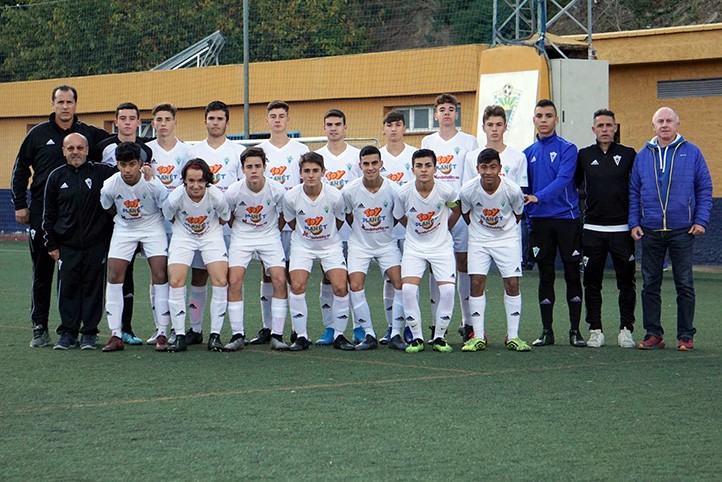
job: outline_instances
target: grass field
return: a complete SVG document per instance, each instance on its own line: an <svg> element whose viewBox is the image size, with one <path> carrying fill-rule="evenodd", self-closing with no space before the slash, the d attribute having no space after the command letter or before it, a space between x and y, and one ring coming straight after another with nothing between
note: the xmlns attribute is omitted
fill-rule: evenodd
<svg viewBox="0 0 722 482"><path fill-rule="evenodd" d="M2 389L0 396L0 480L136 480L327 479L406 480L431 479L550 480L719 480L722 447L722 404L720 297L722 274L696 274L698 334L694 352L622 350L616 346L617 323L613 275L606 278L604 314L608 345L599 350L573 348L566 343L565 305L557 303L557 345L519 354L503 349L504 327L500 278L490 277L487 315L490 346L486 352L461 354L458 334L448 336L456 351L448 355L427 351L414 356L385 349L352 353L316 347L297 354L272 352L267 347L250 347L238 353L211 353L196 345L183 354L157 354L149 347L129 347L115 354L28 348L31 333L28 317L30 274L26 242L0 242L0 293L5 306L0 313ZM540 330L536 302L537 276L532 272L522 280L523 308L521 336L531 343ZM258 269L251 269L247 289L247 332L258 331ZM668 272L663 289L664 323L670 348L674 348L674 285ZM152 332L146 288L137 289L135 328L145 338ZM384 331L378 271L370 275L369 297L377 331ZM310 335L321 333L317 302L317 276L310 289ZM137 263L136 287L144 286L148 268ZM103 319L101 341L107 339L107 326ZM640 318L635 340L642 335ZM58 317L55 307L51 315L56 325Z"/></svg>

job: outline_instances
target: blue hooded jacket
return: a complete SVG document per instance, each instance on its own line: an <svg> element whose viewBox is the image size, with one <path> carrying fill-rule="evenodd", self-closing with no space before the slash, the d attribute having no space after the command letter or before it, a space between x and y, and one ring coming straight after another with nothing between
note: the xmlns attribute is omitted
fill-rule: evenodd
<svg viewBox="0 0 722 482"><path fill-rule="evenodd" d="M676 139L664 148L659 146L656 137L647 143L637 154L632 170L630 184L630 201L629 224L630 228L641 227L654 230L670 230L688 228L695 223L706 228L709 224L712 205L712 181L706 161L698 147L684 139L680 134Z"/></svg>

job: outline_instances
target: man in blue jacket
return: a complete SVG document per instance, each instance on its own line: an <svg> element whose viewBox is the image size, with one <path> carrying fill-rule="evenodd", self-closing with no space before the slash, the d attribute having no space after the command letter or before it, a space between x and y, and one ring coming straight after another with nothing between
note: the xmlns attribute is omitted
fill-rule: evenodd
<svg viewBox="0 0 722 482"><path fill-rule="evenodd" d="M539 285L538 294L543 330L538 339L533 342L534 346L554 345L555 340L552 326L555 297L554 287L556 254L558 250L563 263L570 324L569 341L572 346L583 347L587 345L579 331L582 303L582 289L580 271L581 254L579 198L574 179L577 162L577 146L555 134L555 129L558 119L555 105L549 99L542 99L536 105L533 119L537 134L537 141L523 151L527 159L528 183L525 198L527 214L531 221L530 242L533 254L539 269Z"/></svg>
<svg viewBox="0 0 722 482"><path fill-rule="evenodd" d="M664 348L663 329L661 323L661 288L665 255L669 252L677 294L677 329L678 349L684 351L691 350L696 330L693 325L695 302L692 267L694 237L704 234L710 220L712 201L712 180L705 160L699 148L678 134L679 118L675 111L667 107L662 107L654 115L652 121L655 136L636 156L631 175L629 224L634 240L642 240L642 264L643 286L642 294L643 324L647 334L637 348L646 350Z"/></svg>

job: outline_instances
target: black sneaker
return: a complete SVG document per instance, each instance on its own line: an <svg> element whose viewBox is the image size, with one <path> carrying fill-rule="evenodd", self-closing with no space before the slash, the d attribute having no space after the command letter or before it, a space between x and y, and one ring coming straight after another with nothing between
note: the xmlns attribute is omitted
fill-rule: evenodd
<svg viewBox="0 0 722 482"><path fill-rule="evenodd" d="M189 345L203 344L203 337L202 332L195 332L191 327L186 333L185 337L186 345L191 346Z"/></svg>
<svg viewBox="0 0 722 482"><path fill-rule="evenodd" d="M228 344L226 344L223 348L224 351L236 351L244 349L246 339L242 333L235 333L232 337Z"/></svg>
<svg viewBox="0 0 722 482"><path fill-rule="evenodd" d="M289 338L291 343L294 343L298 337L297 333L294 331L292 331Z"/></svg>
<svg viewBox="0 0 722 482"><path fill-rule="evenodd" d="M54 350L66 350L78 347L78 341L76 337L69 333L65 332L60 335L58 342L54 346Z"/></svg>
<svg viewBox="0 0 722 482"><path fill-rule="evenodd" d="M354 351L355 347L352 343L347 340L344 335L338 335L333 342L333 348L338 349L345 351Z"/></svg>
<svg viewBox="0 0 722 482"><path fill-rule="evenodd" d="M207 345L207 350L215 352L220 352L224 351L224 346L220 339L220 335L216 333L211 333L209 337Z"/></svg>
<svg viewBox="0 0 722 482"><path fill-rule="evenodd" d="M578 347L586 347L587 345L586 341L583 338L581 334L578 329L576 330L569 330L569 341L571 346Z"/></svg>
<svg viewBox="0 0 722 482"><path fill-rule="evenodd" d="M369 334L367 334L363 342L355 346L355 350L368 350L375 349L379 346L376 338Z"/></svg>
<svg viewBox="0 0 722 482"><path fill-rule="evenodd" d="M305 337L301 336L296 338L296 339L289 348L289 351L298 351L307 350L311 344L309 340Z"/></svg>
<svg viewBox="0 0 722 482"><path fill-rule="evenodd" d="M272 334L270 342L271 348L274 350L282 351L286 351L289 349L289 345L284 342L281 335L276 334Z"/></svg>
<svg viewBox="0 0 722 482"><path fill-rule="evenodd" d="M541 346L554 345L555 340L553 331L550 329L544 329L538 339L537 339L531 344L534 346Z"/></svg>
<svg viewBox="0 0 722 482"><path fill-rule="evenodd" d="M388 347L391 349L399 350L404 351L407 347L409 345L402 340L400 335L396 335L392 337L391 337L388 343Z"/></svg>
<svg viewBox="0 0 722 482"><path fill-rule="evenodd" d="M45 347L51 345L52 343L48 330L43 326L37 326L33 331L33 338L30 343L30 347L37 348Z"/></svg>
<svg viewBox="0 0 722 482"><path fill-rule="evenodd" d="M250 340L250 345L259 345L266 344L270 343L271 339L271 330L267 328L263 328L258 332L258 336Z"/></svg>
<svg viewBox="0 0 722 482"><path fill-rule="evenodd" d="M177 334L174 341L168 345L167 352L182 352L187 350L187 346L186 335Z"/></svg>

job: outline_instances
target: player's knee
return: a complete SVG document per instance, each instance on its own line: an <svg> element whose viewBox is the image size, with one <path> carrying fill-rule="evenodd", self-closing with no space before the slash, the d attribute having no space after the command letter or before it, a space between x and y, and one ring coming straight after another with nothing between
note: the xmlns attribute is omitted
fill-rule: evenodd
<svg viewBox="0 0 722 482"><path fill-rule="evenodd" d="M505 293L509 296L518 296L520 292L520 286L518 278L509 278L504 280Z"/></svg>
<svg viewBox="0 0 722 482"><path fill-rule="evenodd" d="M340 284L333 285L333 292L335 296L339 297L343 297L347 296L348 292L348 285L345 283L338 283Z"/></svg>

